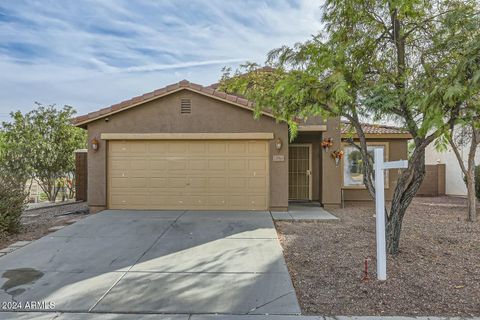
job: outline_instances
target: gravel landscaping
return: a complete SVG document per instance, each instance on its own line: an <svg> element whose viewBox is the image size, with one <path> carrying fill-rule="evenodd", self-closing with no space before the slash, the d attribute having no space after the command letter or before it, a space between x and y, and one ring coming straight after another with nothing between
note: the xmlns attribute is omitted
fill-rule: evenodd
<svg viewBox="0 0 480 320"><path fill-rule="evenodd" d="M289 269L303 313L308 314L337 315L364 315L467 316L480 315L480 223L466 223L466 199L446 197L440 198L416 198L409 209L404 220L400 254L394 257L388 256L388 279L384 282L376 282L375 263L375 221L373 204L362 203L350 204L343 209L330 210L341 220L324 222L276 222L277 228ZM370 281L362 281L365 257L370 257Z"/></svg>
<svg viewBox="0 0 480 320"><path fill-rule="evenodd" d="M51 232L49 229L72 223L77 220L87 216L85 213L77 214L73 214L61 215L73 211L84 211L88 209L88 206L86 202L77 202L64 205L59 205L29 210L25 211L22 215L21 220L22 225L21 230L18 234L6 235L0 236L0 250L18 241L29 241L37 239Z"/></svg>

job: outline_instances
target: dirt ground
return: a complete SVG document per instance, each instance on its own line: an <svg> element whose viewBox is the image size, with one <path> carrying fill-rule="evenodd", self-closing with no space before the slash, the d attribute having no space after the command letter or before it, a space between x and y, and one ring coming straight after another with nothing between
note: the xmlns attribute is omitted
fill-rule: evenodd
<svg viewBox="0 0 480 320"><path fill-rule="evenodd" d="M60 215L68 212L89 209L88 208L87 202L75 203L53 207L41 208L25 211L22 215L21 220L22 225L19 233L10 235L6 235L0 236L0 250L15 242L23 240L35 240L51 232L48 229L54 226L65 225L72 220L80 219L87 216L87 214L76 214Z"/></svg>
<svg viewBox="0 0 480 320"><path fill-rule="evenodd" d="M278 222L277 227L285 256L303 312L307 314L338 315L370 315L467 316L480 315L480 222L472 223L466 222L466 201L460 198L443 197L439 198L415 198L405 217L400 247L401 251L396 257L388 256L388 279L384 282L377 282L375 268L375 222L373 204L351 204L343 209L330 210L341 220L332 222ZM362 281L364 270L364 259L370 256L369 269L370 281Z"/></svg>

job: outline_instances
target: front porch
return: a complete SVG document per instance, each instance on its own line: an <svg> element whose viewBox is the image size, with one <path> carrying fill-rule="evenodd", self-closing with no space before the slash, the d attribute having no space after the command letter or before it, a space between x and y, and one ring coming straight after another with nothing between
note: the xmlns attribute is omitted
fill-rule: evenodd
<svg viewBox="0 0 480 320"><path fill-rule="evenodd" d="M304 124L298 126L298 132L294 139L289 143L288 172L288 196L291 210L292 202L315 202L325 209L335 208L339 208L341 203L342 173L340 165L336 164L331 155L332 151L341 149L341 124L339 118L331 118L325 121L322 120L318 117L307 119ZM324 139L332 142L331 148L323 150L322 145Z"/></svg>
<svg viewBox="0 0 480 320"><path fill-rule="evenodd" d="M323 208L319 202L289 202L288 211L278 212L271 211L272 216L275 221L306 221L329 220L338 220L338 218Z"/></svg>

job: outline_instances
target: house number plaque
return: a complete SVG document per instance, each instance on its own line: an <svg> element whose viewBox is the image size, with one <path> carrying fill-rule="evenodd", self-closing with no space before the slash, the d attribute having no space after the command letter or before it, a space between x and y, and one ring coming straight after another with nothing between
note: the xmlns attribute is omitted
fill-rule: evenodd
<svg viewBox="0 0 480 320"><path fill-rule="evenodd" d="M284 157L284 155L273 155L273 161L276 162L281 162L285 160Z"/></svg>

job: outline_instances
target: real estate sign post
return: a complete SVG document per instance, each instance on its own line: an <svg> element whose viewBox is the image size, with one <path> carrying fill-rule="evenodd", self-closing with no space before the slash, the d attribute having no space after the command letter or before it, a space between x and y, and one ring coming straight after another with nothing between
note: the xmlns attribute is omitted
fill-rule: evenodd
<svg viewBox="0 0 480 320"><path fill-rule="evenodd" d="M377 263L377 279L383 281L387 279L386 270L386 243L385 226L386 228L385 219L385 206L384 171L389 169L404 168L408 168L408 161L404 160L388 162L384 162L384 150L380 148L374 149L375 190L376 218L376 241Z"/></svg>

